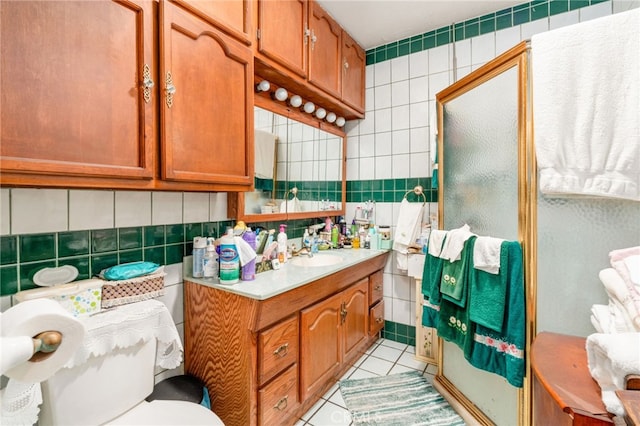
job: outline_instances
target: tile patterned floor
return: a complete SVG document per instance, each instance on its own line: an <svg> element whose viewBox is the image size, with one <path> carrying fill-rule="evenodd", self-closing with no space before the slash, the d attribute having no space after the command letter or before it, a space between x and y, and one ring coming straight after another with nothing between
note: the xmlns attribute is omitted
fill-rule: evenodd
<svg viewBox="0 0 640 426"><path fill-rule="evenodd" d="M437 366L416 360L414 356L415 347L385 339L379 339L369 349L342 377L342 379L351 379L381 376L415 370L420 371L431 382L437 371ZM352 419L346 408L337 383L296 423L296 426L311 426L352 425Z"/></svg>

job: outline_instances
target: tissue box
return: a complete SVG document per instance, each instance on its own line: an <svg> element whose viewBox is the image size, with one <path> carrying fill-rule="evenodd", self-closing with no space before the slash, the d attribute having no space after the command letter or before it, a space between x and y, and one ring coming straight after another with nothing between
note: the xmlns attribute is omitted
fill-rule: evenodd
<svg viewBox="0 0 640 426"><path fill-rule="evenodd" d="M392 249L393 245L393 240L388 240L382 239L380 243L380 249Z"/></svg>
<svg viewBox="0 0 640 426"><path fill-rule="evenodd" d="M155 298L164 294L164 278L166 274L162 266L155 272L151 274L127 280L109 281L103 281L102 292L102 308L107 308Z"/></svg>
<svg viewBox="0 0 640 426"><path fill-rule="evenodd" d="M92 314L101 311L102 285L104 281L99 279L88 279L65 284L22 291L15 294L13 299L18 303L39 298L49 298L58 302L68 311L76 317Z"/></svg>

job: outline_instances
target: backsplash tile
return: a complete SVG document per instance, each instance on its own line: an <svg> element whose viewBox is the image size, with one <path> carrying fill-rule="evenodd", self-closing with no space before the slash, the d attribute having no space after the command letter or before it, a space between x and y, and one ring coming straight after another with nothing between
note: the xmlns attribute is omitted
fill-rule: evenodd
<svg viewBox="0 0 640 426"><path fill-rule="evenodd" d="M114 191L82 190L69 190L69 231L94 229L109 228L114 227Z"/></svg>
<svg viewBox="0 0 640 426"><path fill-rule="evenodd" d="M84 255L89 254L90 249L89 245L90 237L90 231L73 231L71 232L66 232L58 233L57 245L58 249L58 257L66 257Z"/></svg>
<svg viewBox="0 0 640 426"><path fill-rule="evenodd" d="M91 231L91 253L102 253L116 251L118 247L117 238L117 230L112 228L113 229L103 229L95 230Z"/></svg>
<svg viewBox="0 0 640 426"><path fill-rule="evenodd" d="M29 234L47 232L59 232L68 230L68 190L52 189L12 189L11 194L11 234Z"/></svg>
<svg viewBox="0 0 640 426"><path fill-rule="evenodd" d="M124 227L141 226L151 225L151 192L139 191L116 191L115 196L115 213L114 226L118 228Z"/></svg>
<svg viewBox="0 0 640 426"><path fill-rule="evenodd" d="M142 247L142 227L132 227L130 228L122 228L118 229L118 248L121 250L137 249Z"/></svg>
<svg viewBox="0 0 640 426"><path fill-rule="evenodd" d="M8 235L10 232L10 192L8 188L0 188L0 235Z"/></svg>
<svg viewBox="0 0 640 426"><path fill-rule="evenodd" d="M20 245L19 254L21 262L31 262L54 258L56 253L55 234L36 234L32 235L27 235L20 238Z"/></svg>
<svg viewBox="0 0 640 426"><path fill-rule="evenodd" d="M0 265L5 265L10 264L17 263L17 236L4 236L0 238Z"/></svg>

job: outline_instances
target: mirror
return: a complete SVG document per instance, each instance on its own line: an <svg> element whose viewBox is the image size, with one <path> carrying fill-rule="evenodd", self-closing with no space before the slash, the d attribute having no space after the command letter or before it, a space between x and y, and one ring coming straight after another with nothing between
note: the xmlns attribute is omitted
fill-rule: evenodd
<svg viewBox="0 0 640 426"><path fill-rule="evenodd" d="M341 129L313 119L298 111L287 107L279 108L277 103L264 101L257 97L254 110L255 144L255 191L242 193L232 199L230 194L229 216L245 222L344 215L345 192L344 167L345 150L344 133Z"/></svg>

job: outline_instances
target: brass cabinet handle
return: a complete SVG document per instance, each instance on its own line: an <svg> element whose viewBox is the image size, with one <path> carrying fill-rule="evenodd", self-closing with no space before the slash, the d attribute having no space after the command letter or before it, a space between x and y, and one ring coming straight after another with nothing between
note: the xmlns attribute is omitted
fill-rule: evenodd
<svg viewBox="0 0 640 426"><path fill-rule="evenodd" d="M308 27L306 29L305 27L303 38L304 44L306 45L308 44L308 40L310 36L310 31Z"/></svg>
<svg viewBox="0 0 640 426"><path fill-rule="evenodd" d="M317 42L317 37L313 29L311 29L311 49L314 50L315 44L316 40Z"/></svg>
<svg viewBox="0 0 640 426"><path fill-rule="evenodd" d="M382 289L382 285L378 285L373 289L377 291L383 290Z"/></svg>
<svg viewBox="0 0 640 426"><path fill-rule="evenodd" d="M148 64L145 64L143 70L143 96L145 103L149 103L151 99L151 90L154 86L154 82L151 78L150 68Z"/></svg>
<svg viewBox="0 0 640 426"><path fill-rule="evenodd" d="M280 411L285 410L288 404L288 395L279 400L278 402L273 408Z"/></svg>
<svg viewBox="0 0 640 426"><path fill-rule="evenodd" d="M341 324L343 324L346 320L347 312L348 314L346 307L346 302L342 302L341 307L340 313L341 317Z"/></svg>
<svg viewBox="0 0 640 426"><path fill-rule="evenodd" d="M176 88L173 83L172 76L170 72L167 72L166 75L165 84L166 100L166 104L168 108L171 108L173 103L173 96L176 92Z"/></svg>
<svg viewBox="0 0 640 426"><path fill-rule="evenodd" d="M274 355L275 355L281 358L287 355L288 351L288 343L285 343L279 347L274 351Z"/></svg>
<svg viewBox="0 0 640 426"><path fill-rule="evenodd" d="M349 66L349 64L347 60L345 58L343 65L345 70L348 70Z"/></svg>
<svg viewBox="0 0 640 426"><path fill-rule="evenodd" d="M376 319L376 323L381 323L383 322L383 318L381 317L377 317Z"/></svg>

